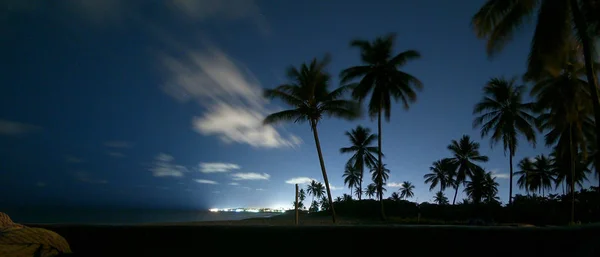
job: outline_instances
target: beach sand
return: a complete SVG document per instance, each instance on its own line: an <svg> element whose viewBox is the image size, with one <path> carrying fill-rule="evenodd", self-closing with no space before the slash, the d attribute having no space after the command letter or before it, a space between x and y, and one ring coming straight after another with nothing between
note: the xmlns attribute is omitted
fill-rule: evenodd
<svg viewBox="0 0 600 257"><path fill-rule="evenodd" d="M562 227L546 228L492 227L416 225L395 225L341 218L339 224L333 226L329 217L304 217L298 226L293 225L293 216L282 215L270 218L262 218L234 221L224 221L150 224L128 226L56 225L34 225L55 231L66 238L76 256L304 256L308 255L323 256L389 256L393 255L406 256L528 256L600 256L600 250L596 243L600 241L600 226Z"/></svg>

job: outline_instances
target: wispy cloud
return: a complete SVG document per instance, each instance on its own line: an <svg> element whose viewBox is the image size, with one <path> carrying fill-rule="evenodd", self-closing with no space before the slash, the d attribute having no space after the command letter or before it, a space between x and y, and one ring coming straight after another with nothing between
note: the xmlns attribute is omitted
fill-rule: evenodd
<svg viewBox="0 0 600 257"><path fill-rule="evenodd" d="M108 142L104 142L104 146L112 148L130 148L134 146L134 144L130 142L124 141L106 141Z"/></svg>
<svg viewBox="0 0 600 257"><path fill-rule="evenodd" d="M240 169L240 166L236 164L228 163L201 163L199 164L200 168L200 172L205 173L218 173L231 172L229 171Z"/></svg>
<svg viewBox="0 0 600 257"><path fill-rule="evenodd" d="M170 155L164 153L160 153L155 157L155 161L152 164L149 170L152 172L153 176L158 177L180 177L184 176L184 172L186 172L189 170L185 166L179 165L173 163L174 158Z"/></svg>
<svg viewBox="0 0 600 257"><path fill-rule="evenodd" d="M249 70L221 51L213 47L208 47L207 51L187 50L184 59L166 56L162 59L169 78L163 87L165 92L181 102L196 100L205 106L206 110L203 115L192 119L192 128L198 133L208 136L218 136L224 143L243 143L259 148L270 148L293 147L303 143L297 136L291 135L284 137L272 125L263 125L264 118L270 111L265 108L267 102L262 96L263 88Z"/></svg>
<svg viewBox="0 0 600 257"><path fill-rule="evenodd" d="M236 173L232 174L232 179L235 180L269 180L270 176L269 174L265 173Z"/></svg>
<svg viewBox="0 0 600 257"><path fill-rule="evenodd" d="M72 155L65 155L65 161L69 163L81 163L85 162L85 160L74 156Z"/></svg>
<svg viewBox="0 0 600 257"><path fill-rule="evenodd" d="M193 180L198 183L205 184L218 184L218 182L212 180L198 179Z"/></svg>
<svg viewBox="0 0 600 257"><path fill-rule="evenodd" d="M253 21L264 30L268 29L266 21L262 15L258 6L253 0L222 0L218 1L202 0L171 0L171 7L177 12L183 14L190 19L198 21L210 19L231 20L236 20L245 19Z"/></svg>
<svg viewBox="0 0 600 257"><path fill-rule="evenodd" d="M265 191L265 189L259 188L257 188L256 191Z"/></svg>
<svg viewBox="0 0 600 257"><path fill-rule="evenodd" d="M398 188L402 186L400 185L403 183L392 182L388 182L387 184L386 182L386 187Z"/></svg>
<svg viewBox="0 0 600 257"><path fill-rule="evenodd" d="M500 179L506 179L510 178L510 175L507 173L501 173L499 170L495 169L490 171L492 175L492 177Z"/></svg>
<svg viewBox="0 0 600 257"><path fill-rule="evenodd" d="M313 180L316 181L318 180L312 178L306 177L296 177L285 181L285 183L292 184L308 184L312 182Z"/></svg>
<svg viewBox="0 0 600 257"><path fill-rule="evenodd" d="M222 192L218 191L212 191L212 193L216 194L220 194Z"/></svg>
<svg viewBox="0 0 600 257"><path fill-rule="evenodd" d="M112 157L118 158L122 158L126 157L126 155L122 153L118 152L107 152L107 156L108 155Z"/></svg>
<svg viewBox="0 0 600 257"><path fill-rule="evenodd" d="M337 187L330 184L329 183L330 190L340 190L344 188L341 187Z"/></svg>
<svg viewBox="0 0 600 257"><path fill-rule="evenodd" d="M29 124L13 121L4 120L0 119L0 135L11 136L19 136L35 132L41 130L41 127Z"/></svg>
<svg viewBox="0 0 600 257"><path fill-rule="evenodd" d="M234 186L239 186L240 184L236 182L232 182L230 183L229 184L229 185Z"/></svg>
<svg viewBox="0 0 600 257"><path fill-rule="evenodd" d="M103 179L99 179L94 176L90 173L85 171L79 171L74 174L76 179L82 182L96 184L104 184L108 183L108 181Z"/></svg>

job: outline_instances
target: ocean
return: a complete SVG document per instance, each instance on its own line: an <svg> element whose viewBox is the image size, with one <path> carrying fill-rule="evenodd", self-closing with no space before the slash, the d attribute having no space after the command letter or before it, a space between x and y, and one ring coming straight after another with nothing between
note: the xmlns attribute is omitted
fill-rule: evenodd
<svg viewBox="0 0 600 257"><path fill-rule="evenodd" d="M82 224L105 225L125 225L153 223L188 222L210 221L239 220L251 218L271 217L280 213L219 212L199 211L147 210L94 210L66 209L21 209L3 210L0 206L0 212L7 213L15 223L32 224Z"/></svg>

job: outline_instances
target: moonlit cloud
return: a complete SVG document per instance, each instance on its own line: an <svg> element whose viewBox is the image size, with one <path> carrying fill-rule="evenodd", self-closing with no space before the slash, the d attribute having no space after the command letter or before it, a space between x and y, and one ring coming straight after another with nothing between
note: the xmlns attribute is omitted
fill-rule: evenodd
<svg viewBox="0 0 600 257"><path fill-rule="evenodd" d="M200 179L195 179L194 181L198 183L205 184L218 184L218 182L210 180Z"/></svg>
<svg viewBox="0 0 600 257"><path fill-rule="evenodd" d="M112 148L129 148L133 147L133 143L125 141L106 141L108 142L104 142L104 146Z"/></svg>
<svg viewBox="0 0 600 257"><path fill-rule="evenodd" d="M259 148L271 148L294 147L302 143L299 137L292 135L284 136L271 125L263 125L263 121L266 115L272 111L265 108L267 102L262 96L263 87L248 69L218 49L210 46L206 51L188 50L185 54L185 58L177 58L170 56L165 56L162 61L168 75L167 81L163 86L164 91L174 98L182 102L195 100L205 107L204 115L192 118L192 127L194 131L206 136L216 136L226 143L243 143Z"/></svg>
<svg viewBox="0 0 600 257"><path fill-rule="evenodd" d="M269 174L265 173L236 173L232 174L232 179L235 180L269 180L270 176Z"/></svg>
<svg viewBox="0 0 600 257"><path fill-rule="evenodd" d="M265 191L265 189L259 188L257 188L256 191Z"/></svg>
<svg viewBox="0 0 600 257"><path fill-rule="evenodd" d="M240 184L236 182L232 182L230 183L229 184L229 185L234 186L239 186Z"/></svg>
<svg viewBox="0 0 600 257"><path fill-rule="evenodd" d="M510 174L506 173L502 173L495 169L490 171L492 175L492 177L500 179L506 179L510 178Z"/></svg>
<svg viewBox="0 0 600 257"><path fill-rule="evenodd" d="M185 166L179 165L173 163L174 158L166 153L161 153L156 156L154 161L149 169L155 177L183 177L185 172L189 171Z"/></svg>
<svg viewBox="0 0 600 257"><path fill-rule="evenodd" d="M200 172L205 173L218 173L231 172L229 171L240 169L240 166L236 164L228 163L201 163L199 164L200 168Z"/></svg>
<svg viewBox="0 0 600 257"><path fill-rule="evenodd" d="M18 136L26 134L35 132L41 130L41 127L29 124L13 121L4 120L0 119L0 135L9 136Z"/></svg>
<svg viewBox="0 0 600 257"><path fill-rule="evenodd" d="M388 187L397 188L401 187L402 183L393 182L389 182L384 186Z"/></svg>
<svg viewBox="0 0 600 257"><path fill-rule="evenodd" d="M308 184L312 182L313 180L317 181L317 180L312 178L306 177L294 177L296 178L292 178L286 181L285 182L285 183L292 184Z"/></svg>

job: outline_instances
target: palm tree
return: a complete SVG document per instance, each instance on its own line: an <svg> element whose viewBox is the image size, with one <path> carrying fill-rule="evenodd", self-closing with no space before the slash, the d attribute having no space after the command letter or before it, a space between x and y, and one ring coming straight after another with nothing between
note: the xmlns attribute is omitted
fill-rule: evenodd
<svg viewBox="0 0 600 257"><path fill-rule="evenodd" d="M583 51L585 74L589 83L586 84L591 97L594 117L596 122L595 134L600 136L600 127L597 123L600 122L600 105L597 87L596 72L594 60L594 36L600 35L600 24L597 12L600 8L597 3L593 4L591 0L569 0L559 1L553 0L525 1L487 0L480 10L471 19L478 37L487 39L487 52L490 57L501 50L505 44L509 41L514 33L526 19L537 13L536 29L531 42L531 47L528 64L527 78L537 80L544 77L544 72L550 68L553 74L559 74L564 64L564 53L572 50L572 40L576 38ZM600 146L600 137L596 137L596 144ZM596 163L600 163L600 154L597 158Z"/></svg>
<svg viewBox="0 0 600 257"><path fill-rule="evenodd" d="M361 180L360 182L361 176L360 171L353 166L349 161L346 165L345 170L343 176L344 180L344 184L347 185L350 190L351 190L350 195L353 195L353 189L357 187L360 188Z"/></svg>
<svg viewBox="0 0 600 257"><path fill-rule="evenodd" d="M542 154L535 157L533 164L533 174L532 179L534 183L538 187L538 191L541 191L543 197L545 195L545 191L552 189L555 180L554 177L554 165L553 160L549 158Z"/></svg>
<svg viewBox="0 0 600 257"><path fill-rule="evenodd" d="M440 192L444 191L448 187L454 185L453 178L453 173L456 169L453 164L452 160L448 158L445 158L434 162L430 168L431 173L424 175L426 185L427 184L431 184L429 190L431 191L439 184L440 188Z"/></svg>
<svg viewBox="0 0 600 257"><path fill-rule="evenodd" d="M375 167L371 170L373 183L376 185L376 190L379 201L383 202L383 194L386 190L387 191L384 187L389 177L390 170L385 167L385 165L383 165L382 169L377 168ZM382 211L382 214L385 218L385 215Z"/></svg>
<svg viewBox="0 0 600 257"><path fill-rule="evenodd" d="M449 203L448 199L444 194L442 191L438 191L435 195L433 200L436 204L441 205L447 205Z"/></svg>
<svg viewBox="0 0 600 257"><path fill-rule="evenodd" d="M401 194L400 195L401 198L404 199L411 198L414 196L414 192L412 191L416 188L415 187L412 183L408 181L404 181L401 185L400 189L399 190Z"/></svg>
<svg viewBox="0 0 600 257"><path fill-rule="evenodd" d="M447 147L453 155L450 159L456 168L454 175L455 175L454 182L455 193L453 201L454 206L459 186L461 183L465 183L467 177L471 177L476 170L483 169L475 162L486 162L490 159L488 157L479 153L480 144L472 141L468 135L463 135L460 141L452 140L450 145Z"/></svg>
<svg viewBox="0 0 600 257"><path fill-rule="evenodd" d="M529 158L523 158L518 164L519 171L518 169L518 171L514 173L514 175L519 176L520 176L517 181L517 186L518 184L519 189L523 189L528 193L534 191L535 191L535 187L532 182L533 182L533 179L532 179L534 171L534 166L532 160Z"/></svg>
<svg viewBox="0 0 600 257"><path fill-rule="evenodd" d="M314 180L313 179L309 185L307 185L307 193L310 195L312 195L312 199L311 202L314 201L314 198L320 199L325 193L325 190L323 184Z"/></svg>
<svg viewBox="0 0 600 257"><path fill-rule="evenodd" d="M501 141L503 144L505 154L508 149L509 155L509 168L510 172L509 185L509 205L512 204L513 180L513 161L518 143L518 134L523 135L535 148L536 138L534 129L535 117L530 114L534 108L534 103L523 103L523 95L526 88L522 85L516 85L516 79L507 80L503 78L491 78L483 89L484 95L483 99L475 105L473 113L480 114L473 122L473 127L477 127L481 126L481 136L484 137L490 133L491 143L492 146Z"/></svg>
<svg viewBox="0 0 600 257"><path fill-rule="evenodd" d="M377 38L371 42L364 40L353 40L350 45L360 49L362 65L351 67L342 71L340 75L341 79L341 83L346 83L360 77L360 81L354 85L352 96L362 102L372 93L368 105L369 115L373 117L377 116L378 124L378 167L383 170L382 153L382 114L384 114L387 121L389 121L390 117L392 99L401 101L405 109L409 109L409 104L416 102L416 90L420 90L423 87L422 82L413 76L398 69L410 61L420 58L420 53L414 50L408 50L393 56L393 46L395 42L395 34L390 34L386 36ZM382 218L384 218L383 201L381 201L381 210Z"/></svg>
<svg viewBox="0 0 600 257"><path fill-rule="evenodd" d="M374 183L372 183L368 185L365 191L367 196L370 198L371 198L377 194L377 185Z"/></svg>
<svg viewBox="0 0 600 257"><path fill-rule="evenodd" d="M589 116L592 110L590 96L586 86L588 83L580 78L584 70L583 66L577 59L576 49L565 54L564 62L559 73L547 68L530 92L536 98L536 111L540 113L538 120L541 130L545 132L545 146L556 147L556 155L555 160L561 167L562 171L569 170L574 174L580 162L579 151L585 157L587 153L587 138L586 127L590 125ZM575 181L571 180L570 185L570 192L574 192ZM574 193L572 195L572 218L574 218ZM576 175L571 175L572 180Z"/></svg>
<svg viewBox="0 0 600 257"><path fill-rule="evenodd" d="M317 125L324 115L339 117L348 119L352 119L358 117L360 106L354 102L341 99L340 98L349 87L341 87L329 92L330 75L324 70L329 62L327 55L324 60L319 61L315 58L309 64L303 63L300 68L290 67L287 72L290 83L281 85L273 89L269 89L265 90L265 97L272 99L279 99L293 108L268 115L264 121L265 125L284 121L305 122L309 122L314 137L324 182L326 187L328 200L330 202L332 219L335 224L336 218L335 211L332 204L332 199L326 170L318 135Z"/></svg>
<svg viewBox="0 0 600 257"><path fill-rule="evenodd" d="M398 201L402 199L401 198L397 192L393 192L390 197L389 199L394 201Z"/></svg>
<svg viewBox="0 0 600 257"><path fill-rule="evenodd" d="M466 182L465 190L464 191L474 204L479 204L484 200L489 201L494 200L498 191L497 187L499 186L495 179L490 172L486 172L483 168L476 168L473 173L470 181Z"/></svg>
<svg viewBox="0 0 600 257"><path fill-rule="evenodd" d="M340 153L354 153L347 163L358 170L360 175L359 180L357 184L358 188L362 188L362 184L364 175L364 167L366 166L370 169L376 166L376 159L374 155L379 149L370 145L377 139L377 134L371 134L370 128L365 128L360 125L350 131L351 132L346 131L345 134L350 140L351 146L341 148ZM362 196L362 191L358 189L358 199L361 200Z"/></svg>

